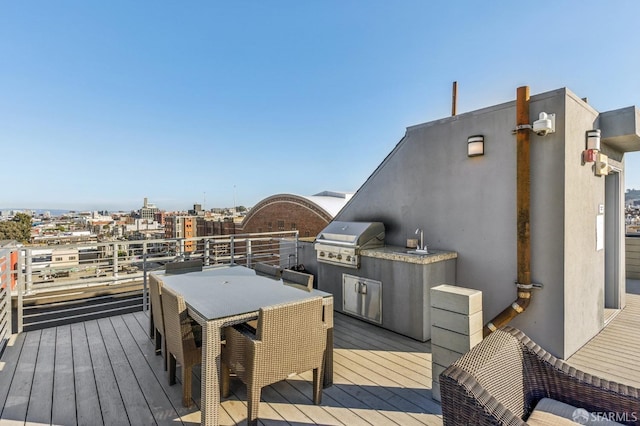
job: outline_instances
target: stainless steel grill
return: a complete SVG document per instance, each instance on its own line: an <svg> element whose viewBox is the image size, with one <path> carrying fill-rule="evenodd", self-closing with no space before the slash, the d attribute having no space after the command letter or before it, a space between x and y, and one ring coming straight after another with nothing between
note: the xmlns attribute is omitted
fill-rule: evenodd
<svg viewBox="0 0 640 426"><path fill-rule="evenodd" d="M360 266L360 258L359 254L361 249L379 247L384 245L385 231L383 223L379 222L354 222L332 221L317 237L314 247L317 253L317 258L318 262L333 264L358 269Z"/></svg>

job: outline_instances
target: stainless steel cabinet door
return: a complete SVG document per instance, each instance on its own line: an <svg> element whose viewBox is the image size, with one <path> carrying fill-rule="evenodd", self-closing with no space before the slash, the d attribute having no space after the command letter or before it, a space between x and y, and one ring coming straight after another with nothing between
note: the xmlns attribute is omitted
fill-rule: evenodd
<svg viewBox="0 0 640 426"><path fill-rule="evenodd" d="M352 275L347 274L343 274L343 311L379 324L382 324L382 282Z"/></svg>

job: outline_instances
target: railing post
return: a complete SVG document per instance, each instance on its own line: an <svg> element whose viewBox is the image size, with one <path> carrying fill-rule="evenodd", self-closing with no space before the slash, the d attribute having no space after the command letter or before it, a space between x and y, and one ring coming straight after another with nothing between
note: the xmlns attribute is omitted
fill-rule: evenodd
<svg viewBox="0 0 640 426"><path fill-rule="evenodd" d="M296 231L294 236L295 246L295 266L298 266L299 264L299 236L298 231Z"/></svg>
<svg viewBox="0 0 640 426"><path fill-rule="evenodd" d="M18 260L16 273L18 278L18 282L17 307L17 333L23 333L23 302L24 280L25 282L24 276L22 272L22 266L24 261L23 256L23 251L18 249Z"/></svg>
<svg viewBox="0 0 640 426"><path fill-rule="evenodd" d="M32 249L25 249L26 256L25 263L25 268L26 290L26 294L30 294L32 291L33 280L32 273Z"/></svg>
<svg viewBox="0 0 640 426"><path fill-rule="evenodd" d="M206 239L204 245L204 254L203 265L205 266L209 266L210 260L209 258L210 254L210 240L208 239Z"/></svg>
<svg viewBox="0 0 640 426"><path fill-rule="evenodd" d="M119 247L117 243L114 243L113 246L113 276L116 280L118 277L118 255L119 255L118 251Z"/></svg>
<svg viewBox="0 0 640 426"><path fill-rule="evenodd" d="M251 266L251 260L252 254L251 249L252 251L251 242L251 241L248 237L246 240L246 265L249 269Z"/></svg>
<svg viewBox="0 0 640 426"><path fill-rule="evenodd" d="M11 286L13 274L11 262L11 250L0 250L0 300L3 292L5 300L4 308L0 309L0 318L4 317L6 321L6 334L0 335L0 354L5 347L6 340L13 334L12 316L12 290Z"/></svg>
<svg viewBox="0 0 640 426"><path fill-rule="evenodd" d="M147 258L146 245L147 244L143 245L143 310L144 312L148 311L147 298L148 287L147 280Z"/></svg>
<svg viewBox="0 0 640 426"><path fill-rule="evenodd" d="M230 264L233 265L235 264L235 241L233 236L231 236L230 239Z"/></svg>

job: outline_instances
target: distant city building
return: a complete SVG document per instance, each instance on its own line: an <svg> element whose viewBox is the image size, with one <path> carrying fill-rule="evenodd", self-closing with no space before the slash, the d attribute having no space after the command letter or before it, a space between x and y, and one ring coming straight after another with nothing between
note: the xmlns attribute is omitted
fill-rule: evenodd
<svg viewBox="0 0 640 426"><path fill-rule="evenodd" d="M144 219L152 221L155 219L155 214L159 212L159 209L153 204L148 202L148 200L145 196L143 207L138 211L140 219Z"/></svg>
<svg viewBox="0 0 640 426"><path fill-rule="evenodd" d="M190 216L176 215L174 216L166 216L164 226L165 234L165 238L174 238L189 239L197 236L195 223L197 218ZM193 252L196 248L195 242L191 241L185 241L184 246L184 250L187 252Z"/></svg>
<svg viewBox="0 0 640 426"><path fill-rule="evenodd" d="M156 222L162 225L164 225L165 221L165 213L161 211L160 211L155 214L154 218Z"/></svg>
<svg viewBox="0 0 640 426"><path fill-rule="evenodd" d="M194 204L193 209L188 211L189 215L199 216L203 216L205 213L202 208L202 205L200 204Z"/></svg>

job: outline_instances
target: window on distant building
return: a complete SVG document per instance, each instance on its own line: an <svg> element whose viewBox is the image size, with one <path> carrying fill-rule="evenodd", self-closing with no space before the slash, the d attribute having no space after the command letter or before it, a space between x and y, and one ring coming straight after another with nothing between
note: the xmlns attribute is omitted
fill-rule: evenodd
<svg viewBox="0 0 640 426"><path fill-rule="evenodd" d="M297 230L297 227L295 222L292 222L291 225L291 230Z"/></svg>
<svg viewBox="0 0 640 426"><path fill-rule="evenodd" d="M69 260L76 260L76 256L69 256Z"/></svg>
<svg viewBox="0 0 640 426"><path fill-rule="evenodd" d="M61 261L64 259L61 257L57 257L53 260L57 261Z"/></svg>
<svg viewBox="0 0 640 426"><path fill-rule="evenodd" d="M283 220L277 220L278 230L283 231L284 231L285 227L285 224Z"/></svg>

